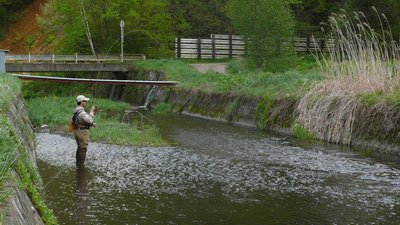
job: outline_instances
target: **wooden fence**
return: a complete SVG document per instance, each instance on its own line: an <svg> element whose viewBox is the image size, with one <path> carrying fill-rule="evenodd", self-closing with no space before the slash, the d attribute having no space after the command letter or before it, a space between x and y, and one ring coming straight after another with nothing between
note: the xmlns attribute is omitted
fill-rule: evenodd
<svg viewBox="0 0 400 225"><path fill-rule="evenodd" d="M208 59L214 59L238 57L245 55L245 44L241 36L235 35L228 35L212 34L210 39L205 39L175 38L175 52L177 58ZM334 45L333 39L326 40L319 38L307 37L309 38L295 38L293 44L295 52L306 52L319 51L321 50L325 52Z"/></svg>

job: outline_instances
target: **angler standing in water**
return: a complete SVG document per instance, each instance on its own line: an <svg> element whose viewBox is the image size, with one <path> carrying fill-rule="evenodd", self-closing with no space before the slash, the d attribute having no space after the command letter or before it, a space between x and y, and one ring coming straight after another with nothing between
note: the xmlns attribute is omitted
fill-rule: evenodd
<svg viewBox="0 0 400 225"><path fill-rule="evenodd" d="M88 115L85 111L86 104L90 99L80 94L76 99L77 105L78 105L75 109L73 113L73 117L71 122L74 130L74 133L77 144L78 145L76 153L76 162L77 166L84 165L87 150L89 142L89 131L90 127L95 127L96 125L94 122L95 113L95 108L96 107L92 106Z"/></svg>

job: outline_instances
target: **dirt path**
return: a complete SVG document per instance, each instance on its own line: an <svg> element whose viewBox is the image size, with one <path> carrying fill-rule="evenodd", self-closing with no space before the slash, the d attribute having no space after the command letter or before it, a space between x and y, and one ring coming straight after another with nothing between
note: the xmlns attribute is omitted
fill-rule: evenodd
<svg viewBox="0 0 400 225"><path fill-rule="evenodd" d="M211 72L226 73L227 69L227 63L204 63L202 64L191 64L191 66L197 70L202 73L205 73L211 71Z"/></svg>
<svg viewBox="0 0 400 225"><path fill-rule="evenodd" d="M46 37L40 33L39 25L37 19L42 14L41 6L49 0L35 0L25 8L17 13L21 18L16 22L10 25L6 33L5 39L0 40L0 49L9 49L11 54L22 53L43 53L47 51L40 45Z"/></svg>

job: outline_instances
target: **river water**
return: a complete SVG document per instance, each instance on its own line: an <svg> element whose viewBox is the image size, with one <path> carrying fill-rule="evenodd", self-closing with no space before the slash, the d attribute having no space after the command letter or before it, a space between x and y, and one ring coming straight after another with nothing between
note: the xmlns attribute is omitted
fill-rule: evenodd
<svg viewBox="0 0 400 225"><path fill-rule="evenodd" d="M61 224L400 224L400 169L396 160L382 160L361 156L350 150L327 145L302 146L290 137L262 133L250 128L231 126L227 124L181 116L159 116L155 118L165 138L176 144L171 147L126 147L97 143L90 143L86 167L76 169L74 156L76 145L72 137L46 133L37 135L37 149L38 165L45 187L45 197L49 205L53 209Z"/></svg>

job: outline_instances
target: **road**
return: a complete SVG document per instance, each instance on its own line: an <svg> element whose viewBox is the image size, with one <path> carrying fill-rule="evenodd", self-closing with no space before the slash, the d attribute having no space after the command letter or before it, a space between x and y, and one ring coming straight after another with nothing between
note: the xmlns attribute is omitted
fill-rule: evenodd
<svg viewBox="0 0 400 225"><path fill-rule="evenodd" d="M191 64L191 66L197 70L202 73L205 73L210 71L220 73L226 73L227 69L227 63L201 63L197 64L197 63L195 64Z"/></svg>

